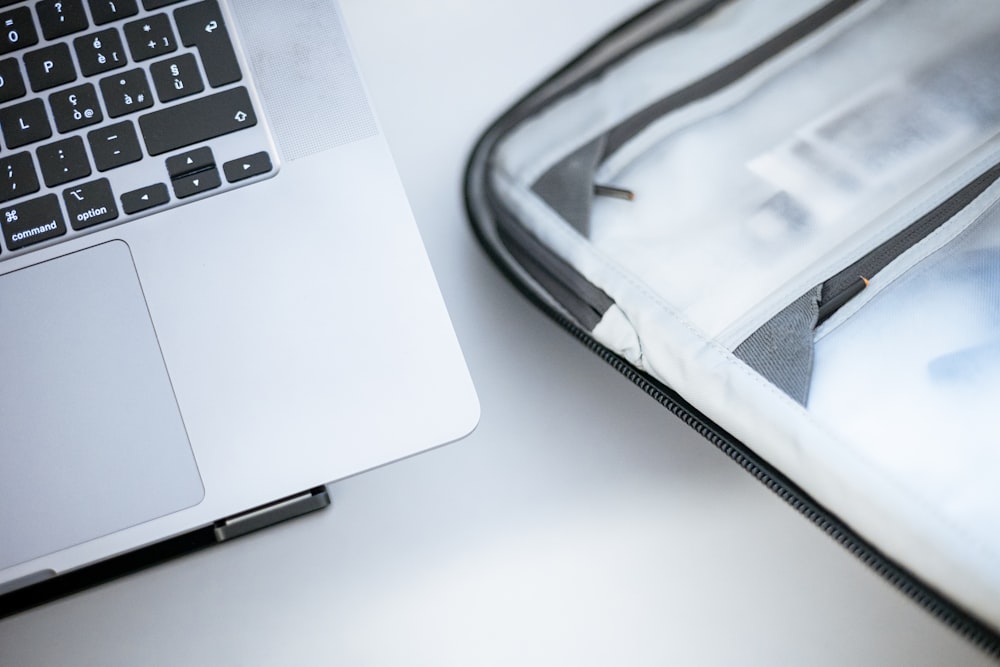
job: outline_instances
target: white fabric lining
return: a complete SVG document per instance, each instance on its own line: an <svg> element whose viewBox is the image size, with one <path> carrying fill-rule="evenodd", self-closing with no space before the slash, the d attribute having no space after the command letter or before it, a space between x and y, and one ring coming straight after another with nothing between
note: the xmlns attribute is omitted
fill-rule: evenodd
<svg viewBox="0 0 1000 667"><path fill-rule="evenodd" d="M648 371L682 394L703 413L761 455L883 551L1000 628L1000 572L993 566L1000 558L1000 538L990 526L976 528L958 524L922 498L918 490L872 466L860 450L832 434L799 405L703 334L648 288L599 253L575 232L555 224L560 218L539 199L507 180L494 183L507 199L513 189L520 194L510 201L515 213L544 235L546 243L553 244L591 281L602 286L622 310L607 327L599 326L594 333L613 332L614 338L597 339L609 347L628 335L621 330L630 321L642 343L642 360Z"/></svg>
<svg viewBox="0 0 1000 667"><path fill-rule="evenodd" d="M572 118L574 104L586 109L585 89L517 130L502 146L493 182L499 195L533 233L617 302L593 332L596 339L675 389L712 420L743 441L884 552L1000 630L1000 537L991 526L973 524L930 501L926 491L873 459L863 447L843 439L737 359L706 330L640 276L624 269L625 262L582 238L529 189L534 180L574 146L609 127L610 117L604 110ZM993 166L996 145L980 149L972 160L955 167L935 181L940 186L906 198L880 219L878 228L845 240L833 254L794 278L803 285L780 288L794 297L894 234L940 199L940 194L965 184L971 172ZM737 325L764 314L771 301L742 313ZM991 486L995 482L985 474L980 483ZM608 205L629 206L620 201Z"/></svg>
<svg viewBox="0 0 1000 667"><path fill-rule="evenodd" d="M882 4L882 11L865 13L870 22L847 21L832 27L845 39L814 57L814 45L788 51L794 55L809 54L809 62L790 73L784 61L766 66L738 83L705 104L728 109L662 141L660 131L652 127L634 140L637 148L648 148L622 171L600 170L598 180L635 191L635 201L627 203L601 198L594 199L590 239L662 293L693 322L732 349L788 303L787 292L797 275L822 275L818 269L841 247L864 242L863 236L881 234L886 212L925 185L994 133L990 128L970 127L963 117L943 111L909 133L904 150L920 145L919 160L897 160L887 174L852 173L863 181L850 193L835 192L838 209L824 217L818 213L802 222L781 219L779 232L762 231L754 218L782 197L796 205L810 202L810 198L759 176L751 169L755 157L788 151L774 159L791 160L792 148L815 147L820 132L888 106L894 113L907 108L915 89L894 68L921 73L949 42L931 40L938 52L932 52L918 39L908 48L899 47L905 31L881 42L881 29L894 20L901 5ZM917 36L936 33L941 13L951 11L937 3L909 2L907 18ZM961 26L963 37L978 36L987 26L1000 24L1000 11L987 16L969 14ZM828 105L850 95L860 68L869 89L859 92L830 117ZM854 47L860 44L879 54L890 52L889 62L866 70L868 51ZM812 180L831 188L835 177L817 174ZM945 134L925 145L923 138L942 128ZM696 105L678 114L705 112ZM734 110L727 108L735 100L745 101ZM950 101L935 97L935 102L946 106ZM874 106L868 100L887 98Z"/></svg>

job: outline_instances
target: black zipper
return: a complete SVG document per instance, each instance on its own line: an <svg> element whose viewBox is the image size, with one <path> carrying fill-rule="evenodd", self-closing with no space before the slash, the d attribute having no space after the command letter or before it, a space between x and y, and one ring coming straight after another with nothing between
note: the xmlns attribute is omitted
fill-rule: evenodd
<svg viewBox="0 0 1000 667"><path fill-rule="evenodd" d="M1000 164L996 164L980 174L959 190L908 226L823 283L821 304L844 300L843 296L852 296L851 292L858 293L857 282L859 277L869 278L873 277L904 252L925 238L964 209L1000 178Z"/></svg>
<svg viewBox="0 0 1000 667"><path fill-rule="evenodd" d="M977 619L955 605L886 556L851 529L840 519L749 448L699 412L678 394L654 378L633 368L626 360L604 346L578 325L543 301L499 263L500 268L524 295L557 323L598 356L687 425L715 446L724 454L885 580L940 621L992 657L1000 659L1000 635Z"/></svg>

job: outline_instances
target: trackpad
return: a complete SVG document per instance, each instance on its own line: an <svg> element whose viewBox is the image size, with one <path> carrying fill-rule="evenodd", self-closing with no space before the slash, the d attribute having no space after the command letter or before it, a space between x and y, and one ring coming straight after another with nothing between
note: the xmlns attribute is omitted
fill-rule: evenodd
<svg viewBox="0 0 1000 667"><path fill-rule="evenodd" d="M0 276L0 554L0 569L66 548L197 504L203 498L203 488L127 244L118 240Z"/></svg>

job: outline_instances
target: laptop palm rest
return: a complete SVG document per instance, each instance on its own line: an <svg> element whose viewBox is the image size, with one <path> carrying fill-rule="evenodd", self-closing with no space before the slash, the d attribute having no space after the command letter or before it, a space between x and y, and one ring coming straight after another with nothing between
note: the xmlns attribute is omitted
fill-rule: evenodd
<svg viewBox="0 0 1000 667"><path fill-rule="evenodd" d="M128 246L122 241L113 241L4 275L0 279L0 371L6 378L0 385L0 549L0 570L200 503L203 488Z"/></svg>

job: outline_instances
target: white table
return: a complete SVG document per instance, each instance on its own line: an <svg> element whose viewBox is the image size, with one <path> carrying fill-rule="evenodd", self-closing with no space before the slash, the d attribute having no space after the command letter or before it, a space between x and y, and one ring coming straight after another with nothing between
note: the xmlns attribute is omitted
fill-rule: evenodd
<svg viewBox="0 0 1000 667"><path fill-rule="evenodd" d="M344 0L344 8L368 83L478 387L483 408L481 427L465 441L330 486L335 508L165 565L0 622L0 665L440 665L893 664L924 665L989 663L983 655L871 572L802 517L540 314L504 281L477 246L464 218L460 190L463 163L478 132L504 107L593 38L643 4L638 0L507 0L503 2Z"/></svg>

